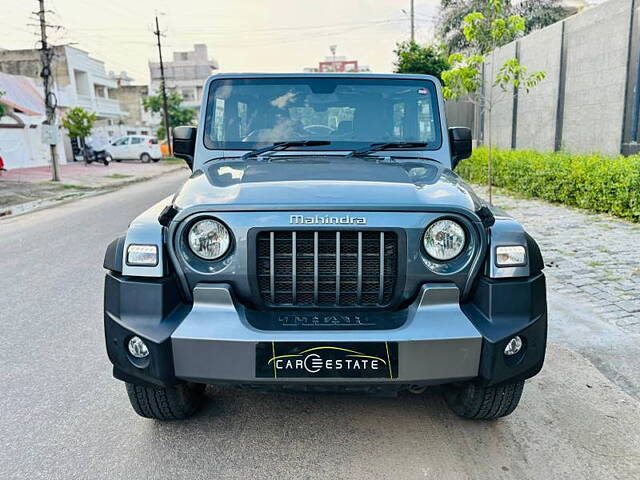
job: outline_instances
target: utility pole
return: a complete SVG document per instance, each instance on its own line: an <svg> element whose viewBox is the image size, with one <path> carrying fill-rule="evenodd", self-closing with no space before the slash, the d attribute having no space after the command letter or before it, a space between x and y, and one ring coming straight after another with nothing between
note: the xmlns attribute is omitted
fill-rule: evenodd
<svg viewBox="0 0 640 480"><path fill-rule="evenodd" d="M53 54L53 50L49 48L47 41L47 26L45 16L45 9L44 0L38 0L39 6L39 11L37 12L39 19L41 38L41 61L42 67L41 76L43 81L46 112L46 123L50 131L51 136L57 136L57 132L54 133L56 126L56 118L55 113L56 105L55 96L51 91L51 62ZM60 181L56 147L55 143L50 144L52 170L52 180L56 182ZM56 142L52 138L51 142Z"/></svg>
<svg viewBox="0 0 640 480"><path fill-rule="evenodd" d="M332 54L332 71L335 72L337 71L336 62L336 53L337 45L332 45L329 47Z"/></svg>
<svg viewBox="0 0 640 480"><path fill-rule="evenodd" d="M410 38L412 43L416 42L415 41L415 23L414 4L414 0L410 0L410 12L411 32L411 36Z"/></svg>
<svg viewBox="0 0 640 480"><path fill-rule="evenodd" d="M160 68L161 76L161 91L163 103L163 112L164 124L169 151L171 153L171 136L169 120L168 109L168 103L167 99L165 78L163 60L162 56L161 41L161 32L160 32L158 16L156 14L155 21L156 25L156 29L154 33L157 37L157 43L159 55Z"/></svg>

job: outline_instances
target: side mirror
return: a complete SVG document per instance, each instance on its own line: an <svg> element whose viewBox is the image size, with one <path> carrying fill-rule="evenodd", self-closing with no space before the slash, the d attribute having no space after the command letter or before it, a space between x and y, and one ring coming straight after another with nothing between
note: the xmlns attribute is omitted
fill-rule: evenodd
<svg viewBox="0 0 640 480"><path fill-rule="evenodd" d="M472 134L470 129L465 127L451 127L449 130L449 138L450 142L452 170L456 167L458 163L462 160L470 157L472 152Z"/></svg>
<svg viewBox="0 0 640 480"><path fill-rule="evenodd" d="M193 159L195 151L197 128L192 126L181 126L174 128L173 133L172 148L174 156L184 160L192 171L193 169Z"/></svg>

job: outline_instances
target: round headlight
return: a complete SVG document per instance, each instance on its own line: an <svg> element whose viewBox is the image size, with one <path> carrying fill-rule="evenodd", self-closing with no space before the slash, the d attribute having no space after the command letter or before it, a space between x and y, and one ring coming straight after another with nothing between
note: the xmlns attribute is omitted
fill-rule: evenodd
<svg viewBox="0 0 640 480"><path fill-rule="evenodd" d="M436 260L445 261L453 259L461 253L465 245L465 233L463 228L455 221L446 219L436 221L429 226L426 231L423 238L424 248L429 255Z"/></svg>
<svg viewBox="0 0 640 480"><path fill-rule="evenodd" d="M220 258L226 253L229 248L231 240L229 232L225 226L216 220L210 219L197 221L190 229L188 236L189 245L194 254L202 258L208 260L212 260Z"/></svg>

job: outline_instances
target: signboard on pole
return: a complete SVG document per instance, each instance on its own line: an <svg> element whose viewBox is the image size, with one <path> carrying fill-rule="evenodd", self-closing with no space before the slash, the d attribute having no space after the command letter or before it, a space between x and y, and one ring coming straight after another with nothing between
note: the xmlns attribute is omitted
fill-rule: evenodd
<svg viewBox="0 0 640 480"><path fill-rule="evenodd" d="M49 145L57 145L59 141L59 132L57 126L53 125L43 124L42 126L41 124L42 143Z"/></svg>

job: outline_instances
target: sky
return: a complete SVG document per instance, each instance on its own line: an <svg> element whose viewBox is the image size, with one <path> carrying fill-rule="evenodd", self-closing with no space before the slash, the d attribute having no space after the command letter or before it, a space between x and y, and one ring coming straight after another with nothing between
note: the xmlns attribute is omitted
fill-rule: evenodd
<svg viewBox="0 0 640 480"><path fill-rule="evenodd" d="M210 56L216 59L224 72L301 72L304 67L314 66L330 54L329 45L337 45L336 55L353 59L379 73L392 72L394 56L393 52L396 42L409 39L410 25L408 15L410 0L46 0L46 8L53 11L48 17L48 22L61 27L50 30L50 41L55 44L70 43L105 63L107 71L125 71L139 83L148 83L148 61L158 61L154 32L154 14L159 13L160 26L165 35L163 39L163 57L170 60L173 51L191 50L194 43L206 43ZM37 10L37 0L0 0L2 4L0 49L35 48L39 33L33 11ZM433 25L438 12L440 0L415 0L416 34L418 42L428 42L433 36Z"/></svg>

